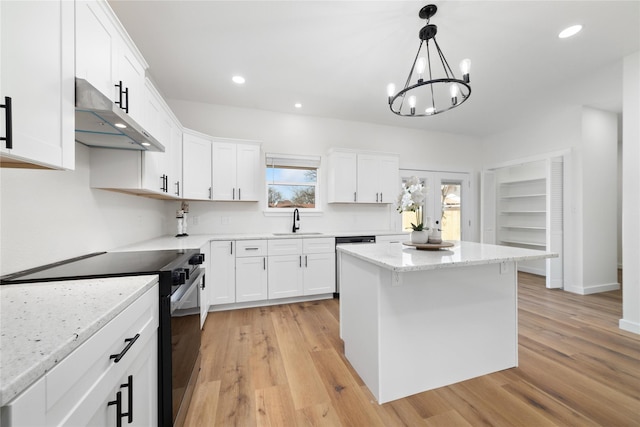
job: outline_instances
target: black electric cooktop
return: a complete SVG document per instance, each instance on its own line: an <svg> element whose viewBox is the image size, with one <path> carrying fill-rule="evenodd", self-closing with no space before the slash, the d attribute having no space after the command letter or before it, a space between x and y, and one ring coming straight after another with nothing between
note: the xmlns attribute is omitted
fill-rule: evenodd
<svg viewBox="0 0 640 427"><path fill-rule="evenodd" d="M156 251L110 252L96 253L7 275L0 278L0 285L49 281L74 280L88 278L96 278L143 275L148 274L157 274L164 271L171 271L182 266L193 255L200 252L197 250L160 250Z"/></svg>

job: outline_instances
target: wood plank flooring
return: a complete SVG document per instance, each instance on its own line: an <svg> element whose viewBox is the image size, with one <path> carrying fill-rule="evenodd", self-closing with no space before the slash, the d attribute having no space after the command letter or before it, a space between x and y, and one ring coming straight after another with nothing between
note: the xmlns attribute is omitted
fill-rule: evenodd
<svg viewBox="0 0 640 427"><path fill-rule="evenodd" d="M187 426L514 426L640 426L640 336L620 330L617 325L621 315L621 291L584 296L546 289L542 278L521 272L519 278L519 367L418 394L382 405L378 404L343 355L343 344L339 337L339 299L223 312L209 313L203 332L201 371L186 422Z"/></svg>

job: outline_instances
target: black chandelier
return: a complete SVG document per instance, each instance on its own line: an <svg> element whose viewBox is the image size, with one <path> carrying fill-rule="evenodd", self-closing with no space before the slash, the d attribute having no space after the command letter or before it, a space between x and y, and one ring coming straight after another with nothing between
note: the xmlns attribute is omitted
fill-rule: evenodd
<svg viewBox="0 0 640 427"><path fill-rule="evenodd" d="M419 32L420 45L403 89L396 93L395 85L392 83L387 86L388 100L391 111L397 115L421 117L438 114L454 108L462 104L469 98L471 91L469 75L470 59L464 59L460 64L462 75L462 80L456 78L438 44L436 40L437 26L429 23L430 18L437 12L437 7L433 5L426 5L419 12L419 17L426 20L426 24ZM443 71L439 76L433 72L431 60L430 41L432 41ZM423 44L426 45L426 58L420 55ZM437 66L437 59L434 59L434 67ZM411 78L415 79L413 84Z"/></svg>

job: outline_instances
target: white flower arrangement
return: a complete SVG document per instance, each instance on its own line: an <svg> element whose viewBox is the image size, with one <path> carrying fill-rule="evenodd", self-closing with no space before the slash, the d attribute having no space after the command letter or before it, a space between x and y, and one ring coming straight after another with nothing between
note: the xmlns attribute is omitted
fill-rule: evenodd
<svg viewBox="0 0 640 427"><path fill-rule="evenodd" d="M398 213L407 212L414 212L416 216L416 223L411 223L412 229L415 231L420 231L424 230L424 225L422 217L422 206L427 194L427 189L420 181L418 177L412 176L407 182L402 184L402 190L398 198L397 207Z"/></svg>

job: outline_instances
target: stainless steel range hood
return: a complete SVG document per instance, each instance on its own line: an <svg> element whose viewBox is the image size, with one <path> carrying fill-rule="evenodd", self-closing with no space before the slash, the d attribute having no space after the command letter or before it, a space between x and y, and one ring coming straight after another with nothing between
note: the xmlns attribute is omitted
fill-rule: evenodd
<svg viewBox="0 0 640 427"><path fill-rule="evenodd" d="M145 130L117 105L84 79L76 78L75 140L88 146L93 147L147 151L165 152L165 147Z"/></svg>

